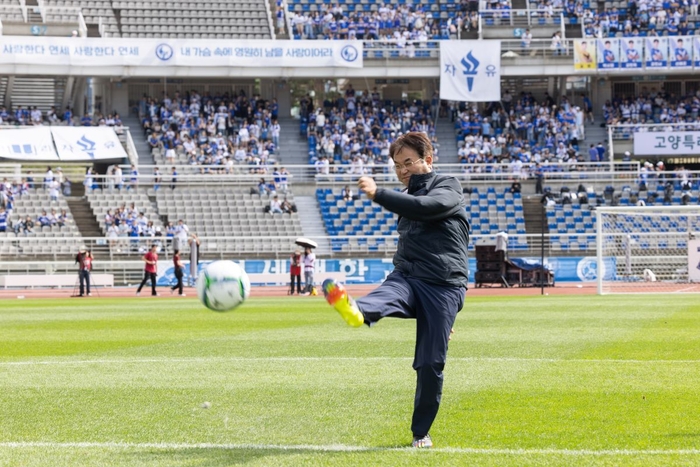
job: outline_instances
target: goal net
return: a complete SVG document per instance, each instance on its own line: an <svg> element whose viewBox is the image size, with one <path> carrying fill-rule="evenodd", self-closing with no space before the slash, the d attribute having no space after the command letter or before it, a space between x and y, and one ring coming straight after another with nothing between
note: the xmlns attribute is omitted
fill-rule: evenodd
<svg viewBox="0 0 700 467"><path fill-rule="evenodd" d="M700 292L700 206L655 206L651 207L600 207L596 208L597 268L598 293Z"/></svg>

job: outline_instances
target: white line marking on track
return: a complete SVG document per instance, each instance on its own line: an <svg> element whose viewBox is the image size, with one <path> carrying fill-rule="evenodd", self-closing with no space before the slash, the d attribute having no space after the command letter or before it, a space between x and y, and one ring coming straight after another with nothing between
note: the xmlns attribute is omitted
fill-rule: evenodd
<svg viewBox="0 0 700 467"><path fill-rule="evenodd" d="M673 291L673 293L680 293L688 291L697 290L697 286L692 286L690 287L689 287L678 290Z"/></svg>
<svg viewBox="0 0 700 467"><path fill-rule="evenodd" d="M297 362L320 361L361 361L365 362L374 361L411 361L411 357L337 357L325 356L323 357L203 357L182 358L172 357L152 358L75 360L37 360L15 361L0 361L0 366L65 365L130 364L162 363L166 364L179 363L215 363L238 362ZM448 362L518 362L551 363L638 364L700 364L700 359L656 360L621 359L577 359L555 358L529 358L507 357L448 357Z"/></svg>
<svg viewBox="0 0 700 467"><path fill-rule="evenodd" d="M116 442L56 442L24 441L22 442L0 442L0 449L13 448L23 449L38 448L63 449L106 449L129 450L147 449L180 450L196 449L209 450L269 450L292 451L336 452L369 452L398 451L417 452L411 447L367 447L336 444L326 445L288 445L266 444L226 444L204 443L138 443ZM429 451L434 452L491 455L551 455L574 456L628 456L651 455L700 455L700 449L590 449L522 448L518 449L504 448L481 448L437 447Z"/></svg>

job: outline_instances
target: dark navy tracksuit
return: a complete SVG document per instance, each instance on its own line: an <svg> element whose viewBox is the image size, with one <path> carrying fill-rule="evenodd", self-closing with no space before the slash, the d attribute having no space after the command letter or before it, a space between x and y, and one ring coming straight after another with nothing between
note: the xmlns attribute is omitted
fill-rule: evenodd
<svg viewBox="0 0 700 467"><path fill-rule="evenodd" d="M415 437L423 437L428 433L438 411L442 392L443 376L449 336L457 314L463 305L468 277L468 264L467 251L469 236L469 226L461 185L455 177L440 176L432 172L411 175L407 191L401 192L379 188L373 201L399 215L398 227L399 239L397 251L393 261L395 269L379 287L366 296L355 301L370 326L385 316L416 319L416 343L413 367L417 373L417 384L411 430Z"/></svg>

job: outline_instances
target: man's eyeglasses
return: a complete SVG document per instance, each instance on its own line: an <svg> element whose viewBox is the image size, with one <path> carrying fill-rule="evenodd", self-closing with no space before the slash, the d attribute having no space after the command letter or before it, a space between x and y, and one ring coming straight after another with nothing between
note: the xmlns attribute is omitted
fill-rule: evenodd
<svg viewBox="0 0 700 467"><path fill-rule="evenodd" d="M404 169L409 169L413 166L420 163L424 162L424 160L422 159L418 159L414 161L409 161L404 164L400 164L396 163L394 167L396 171L399 171Z"/></svg>

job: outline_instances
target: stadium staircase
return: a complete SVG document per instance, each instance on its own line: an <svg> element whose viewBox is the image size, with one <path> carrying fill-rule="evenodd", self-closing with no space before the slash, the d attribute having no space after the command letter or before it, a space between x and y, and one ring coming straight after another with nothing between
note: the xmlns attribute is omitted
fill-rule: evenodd
<svg viewBox="0 0 700 467"><path fill-rule="evenodd" d="M594 125L589 124L585 125L585 138L581 144L579 144L579 151L584 161L589 161L588 151L591 144L597 146L601 141L607 149L608 136L606 128L601 128L598 119Z"/></svg>
<svg viewBox="0 0 700 467"><path fill-rule="evenodd" d="M437 118L435 130L439 145L439 150L438 155L439 159L438 163L449 164L459 163L458 156L457 140L455 136L454 124L449 117Z"/></svg>
<svg viewBox="0 0 700 467"><path fill-rule="evenodd" d="M44 22L44 21L39 11L39 7L38 0L26 0L25 4L27 8L27 22L30 24L40 24Z"/></svg>
<svg viewBox="0 0 700 467"><path fill-rule="evenodd" d="M128 127L138 154L139 160L139 166L151 166L156 164L147 141L145 133L141 130L141 125L138 118L131 115L122 119L124 126ZM161 166L161 172L165 173L163 168ZM148 173L153 173L149 168Z"/></svg>
<svg viewBox="0 0 700 467"><path fill-rule="evenodd" d="M10 93L11 106L13 110L20 106L26 108L35 106L45 114L52 106L56 106L56 110L60 115L65 89L66 77L46 78L22 77L14 77L13 84Z"/></svg>
<svg viewBox="0 0 700 467"><path fill-rule="evenodd" d="M307 238L325 237L329 234L326 231L319 207L315 196L295 196L294 201L298 210L299 218L304 220L301 225L303 234ZM316 256L328 256L331 252L330 240L326 239L317 239L318 244L318 248L316 252Z"/></svg>
<svg viewBox="0 0 700 467"><path fill-rule="evenodd" d="M290 37L285 24L284 32L282 34L278 33L277 26L277 17L276 19L277 4L275 0L270 0L268 1L271 18L273 29L275 32L275 38L279 40L289 40ZM285 15L289 14L285 6Z"/></svg>
<svg viewBox="0 0 700 467"><path fill-rule="evenodd" d="M533 196L523 197L522 201L523 205L523 214L527 233L531 235L540 234L544 232L545 234L549 233L546 216L542 217L545 210L544 206L541 203L541 195L535 195Z"/></svg>
<svg viewBox="0 0 700 467"><path fill-rule="evenodd" d="M70 210L71 214L82 237L103 237L104 235L89 204L87 197L80 195L76 195L76 188L83 190L83 186L79 185L73 189L74 196L70 196L65 198Z"/></svg>
<svg viewBox="0 0 700 467"><path fill-rule="evenodd" d="M283 117L278 120L280 127L280 157L283 165L303 165L309 163L308 147L309 147L307 138L302 136L299 131L300 125L299 120L291 117Z"/></svg>
<svg viewBox="0 0 700 467"><path fill-rule="evenodd" d="M513 106L522 92L529 92L539 101L543 99L549 88L549 78L545 76L532 76L528 77L504 77L502 80L502 90L503 94L507 89L513 97Z"/></svg>

